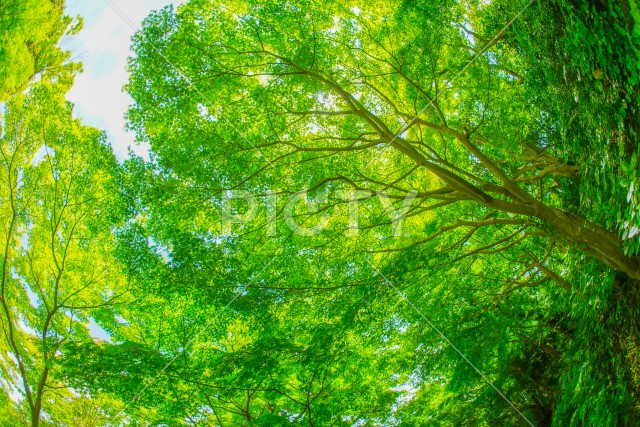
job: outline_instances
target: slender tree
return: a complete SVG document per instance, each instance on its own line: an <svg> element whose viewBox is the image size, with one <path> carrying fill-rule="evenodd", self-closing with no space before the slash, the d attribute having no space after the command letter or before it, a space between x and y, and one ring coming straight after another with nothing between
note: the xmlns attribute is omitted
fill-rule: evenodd
<svg viewBox="0 0 640 427"><path fill-rule="evenodd" d="M44 412L55 419L55 410L61 403L52 404L57 397L71 398L70 390L56 376L58 360L62 357L62 346L65 342L91 340L87 327L97 310L114 304L127 290L112 252L110 228L117 217L114 201L115 158L104 141L104 135L96 129L84 126L72 116L71 106L66 102L60 86L40 83L31 87L28 95L15 95L7 102L4 133L0 141L0 169L3 183L1 187L2 256L0 278L0 293L2 336L0 364L4 391L23 397L19 406L28 411L31 426L39 426Z"/></svg>

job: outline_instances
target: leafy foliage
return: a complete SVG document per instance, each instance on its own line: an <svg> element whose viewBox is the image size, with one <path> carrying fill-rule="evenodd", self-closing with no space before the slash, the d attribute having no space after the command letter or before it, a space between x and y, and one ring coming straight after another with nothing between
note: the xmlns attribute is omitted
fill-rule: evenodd
<svg viewBox="0 0 640 427"><path fill-rule="evenodd" d="M59 87L42 83L30 88L29 95L16 95L7 103L4 134L1 140L2 174L5 180L0 197L2 201L2 280L1 284L2 324L5 339L2 343L2 368L5 390L24 394L23 406L31 413L31 425L39 425L40 412L60 403L51 395L45 392L50 388L60 388L57 396L71 396L56 377L58 370L56 365L63 342L91 340L85 325L91 320L91 310L107 306L123 293L125 284L114 259L110 228L118 218L113 213L115 160L99 131L84 126L72 118L71 108L64 99ZM9 379L17 377L21 380L14 386Z"/></svg>
<svg viewBox="0 0 640 427"><path fill-rule="evenodd" d="M68 89L71 85L73 73L79 69L79 64L68 61L70 53L61 50L57 45L62 36L76 33L81 29L82 21L72 22L71 18L63 14L64 0L3 0L0 4L0 68L3 76L0 85L0 101L5 101L7 97L23 91L31 80L38 76L45 75L49 78L54 78Z"/></svg>
<svg viewBox="0 0 640 427"><path fill-rule="evenodd" d="M6 183L1 192L4 252L1 377L8 392L0 395L0 423L43 425L243 425L262 426L637 425L640 384L637 284L640 277L638 200L638 5L636 1L608 2L572 0L527 3L502 0L451 2L192 0L176 9L169 7L150 14L134 38L128 91L135 101L128 113L129 127L152 148L149 161L135 156L117 165L101 133L76 121L63 96L77 67L55 45L71 23L45 1L30 10L8 1L1 11L28 18L55 10L41 31L26 32L17 19L1 30L16 48L3 50L8 79L0 94L7 100L2 144ZM94 321L108 332L110 341L92 340L86 325ZM43 78L21 94L31 77L44 69ZM358 226L353 222L357 198Z"/></svg>

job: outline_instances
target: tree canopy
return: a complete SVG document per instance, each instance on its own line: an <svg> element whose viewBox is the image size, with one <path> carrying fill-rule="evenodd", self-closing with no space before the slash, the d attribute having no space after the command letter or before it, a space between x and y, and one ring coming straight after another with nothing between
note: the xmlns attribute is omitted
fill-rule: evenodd
<svg viewBox="0 0 640 427"><path fill-rule="evenodd" d="M637 286L640 281L638 111L640 76L640 13L636 1L584 2L437 1L191 0L177 8L169 6L150 14L133 38L127 91L134 100L127 114L129 128L150 148L149 160L134 156L117 164L101 132L77 121L63 96L79 66L55 46L72 21L53 13L50 29L31 35L17 25L3 28L17 55L33 67L7 67L3 143L2 234L3 245L1 378L6 385L4 422L43 425L231 426L636 425L640 417L637 403L640 390ZM108 341L91 339L89 324L101 325L109 334Z"/></svg>
<svg viewBox="0 0 640 427"><path fill-rule="evenodd" d="M5 101L8 96L22 92L31 80L46 74L57 79L69 88L72 82L71 76L78 68L78 64L68 61L70 53L59 49L58 42L62 36L77 33L83 24L81 20L74 22L70 17L63 14L64 0L3 0L0 4L0 68L3 74L0 86L0 101Z"/></svg>

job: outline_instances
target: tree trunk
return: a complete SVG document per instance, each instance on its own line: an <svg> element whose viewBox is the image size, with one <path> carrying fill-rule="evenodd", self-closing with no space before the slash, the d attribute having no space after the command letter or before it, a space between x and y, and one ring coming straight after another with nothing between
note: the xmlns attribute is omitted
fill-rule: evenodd
<svg viewBox="0 0 640 427"><path fill-rule="evenodd" d="M576 244L578 249L585 253L601 260L613 269L623 272L633 279L640 280L640 257L626 255L623 250L623 241L614 234L598 225L559 209L547 207L543 219L568 242Z"/></svg>
<svg viewBox="0 0 640 427"><path fill-rule="evenodd" d="M39 427L40 425L40 419L42 402L38 398L31 413L31 426L34 427Z"/></svg>
<svg viewBox="0 0 640 427"><path fill-rule="evenodd" d="M556 233L558 238L586 254L604 262L613 269L624 273L632 279L640 280L640 257L626 255L623 250L623 241L614 234L603 227L560 209L548 206L538 201L527 203L508 203L498 199L494 199L487 203L482 203L486 206L500 211L529 216L537 218L543 221Z"/></svg>

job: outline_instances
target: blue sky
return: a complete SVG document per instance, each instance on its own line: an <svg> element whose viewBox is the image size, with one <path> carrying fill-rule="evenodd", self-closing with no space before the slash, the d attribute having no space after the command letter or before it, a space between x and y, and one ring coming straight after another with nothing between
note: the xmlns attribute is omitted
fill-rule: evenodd
<svg viewBox="0 0 640 427"><path fill-rule="evenodd" d="M75 105L75 112L85 123L106 131L115 153L121 160L125 158L130 146L136 154L146 154L146 147L134 144L134 135L124 130L125 123L124 115L132 99L121 89L127 81L126 62L130 53L130 39L135 30L127 21L114 10L111 3L138 28L144 18L153 10L161 8L169 4L179 5L182 0L67 0L66 11L69 16L82 16L84 20L84 29L77 35L63 40L62 46L72 51L74 58L83 61L84 72L76 77L75 84L66 97Z"/></svg>

